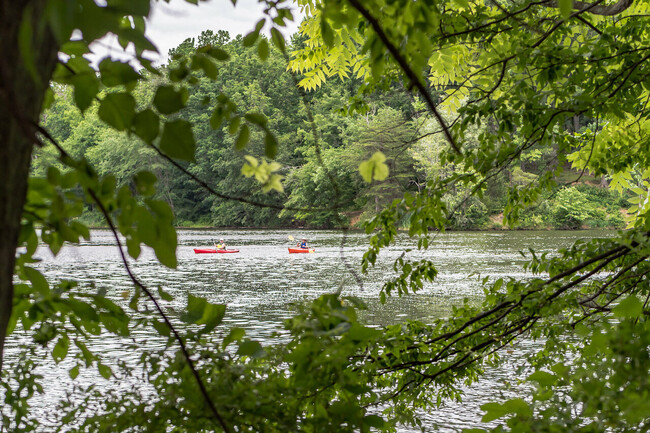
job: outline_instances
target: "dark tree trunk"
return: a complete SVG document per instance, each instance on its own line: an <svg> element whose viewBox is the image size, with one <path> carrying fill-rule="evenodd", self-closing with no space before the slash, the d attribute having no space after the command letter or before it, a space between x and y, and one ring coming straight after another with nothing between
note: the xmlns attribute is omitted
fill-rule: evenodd
<svg viewBox="0 0 650 433"><path fill-rule="evenodd" d="M0 83L0 372L2 368L3 351L7 329L13 303L13 278L16 250L19 236L21 215L25 201L30 162L33 145L33 125L37 124L46 88L57 60L58 47L54 37L47 26L41 25L46 4L45 0L20 1L10 0L0 0ZM30 11L32 26L32 54L38 81L33 77L24 65L19 49L18 33L25 9Z"/></svg>

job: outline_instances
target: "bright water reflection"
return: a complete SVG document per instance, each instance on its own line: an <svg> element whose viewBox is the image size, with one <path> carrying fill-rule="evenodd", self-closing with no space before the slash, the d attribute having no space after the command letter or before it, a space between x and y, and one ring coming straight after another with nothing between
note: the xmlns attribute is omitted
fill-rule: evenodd
<svg viewBox="0 0 650 433"><path fill-rule="evenodd" d="M173 270L160 266L151 250L144 250L141 258L132 261L134 273L149 287L161 286L174 296L179 307L184 304L185 294L190 293L227 305L226 326L239 326L247 329L248 334L261 340L282 329L282 320L292 315L291 304L339 290L344 294L363 298L370 307L361 317L367 324L384 325L407 319L425 321L445 315L465 298L478 302L483 293L477 277L467 277L473 273L492 277L526 277L521 268L524 259L518 251L530 248L542 252L568 246L580 238L611 236L612 232L456 232L436 236L426 252L417 251L413 241L400 234L396 244L382 252L374 269L366 276L352 275L345 265L346 260L358 273L360 260L367 246L367 235L357 232L344 235L336 231L239 230L235 231L179 230L178 269ZM91 241L75 246L65 246L55 258L45 247L37 253L44 260L37 266L50 278L76 280L83 284L106 288L112 298L120 300L122 292L132 287L123 267L111 233L106 230L93 230ZM512 381L512 372L527 344L522 343L513 351L510 365L490 372L480 384L468 390L463 405L449 404L427 415L427 431L456 431L477 425L481 413L479 408L488 393L491 399L499 389L507 393L503 382ZM426 257L432 259L440 269L437 281L414 295L390 299L383 305L378 302L378 294L383 283L393 275L392 262L409 248L414 249L406 256L416 260ZM121 343L113 339L102 339L92 344L94 349L110 359L137 359L139 353L125 353ZM67 385L67 369L60 367L45 371L54 384L53 395L45 396L40 404L47 405L47 400L61 397ZM239 254L194 254L193 247L212 247L214 239L224 237L230 248L239 248ZM288 254L289 236L306 237L316 250L315 254ZM20 336L9 343L8 357Z"/></svg>

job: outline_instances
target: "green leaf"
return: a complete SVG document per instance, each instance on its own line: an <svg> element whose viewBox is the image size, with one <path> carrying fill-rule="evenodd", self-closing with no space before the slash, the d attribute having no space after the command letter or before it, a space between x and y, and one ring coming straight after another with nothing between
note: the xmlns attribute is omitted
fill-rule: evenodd
<svg viewBox="0 0 650 433"><path fill-rule="evenodd" d="M379 429L383 428L384 427L386 423L384 419L380 416L376 415L368 415L363 418L363 424L372 427Z"/></svg>
<svg viewBox="0 0 650 433"><path fill-rule="evenodd" d="M150 11L150 2L146 0L107 0L107 7L112 10L116 11L123 15L148 16Z"/></svg>
<svg viewBox="0 0 650 433"><path fill-rule="evenodd" d="M259 36L259 32L258 32L254 30L246 35L243 39L242 42L244 47L249 47L253 46L253 45Z"/></svg>
<svg viewBox="0 0 650 433"><path fill-rule="evenodd" d="M320 24L323 41L328 47L332 47L334 44L334 33L331 27L323 15L321 15L321 20Z"/></svg>
<svg viewBox="0 0 650 433"><path fill-rule="evenodd" d="M169 327L166 323L160 321L154 320L152 324L154 328L158 333L159 335L167 337L171 335L171 331Z"/></svg>
<svg viewBox="0 0 650 433"><path fill-rule="evenodd" d="M93 307L85 302L72 298L65 301L65 303L76 315L77 317L81 319L83 324L86 325L86 322L99 322L99 317L97 313Z"/></svg>
<svg viewBox="0 0 650 433"><path fill-rule="evenodd" d="M75 366L69 370L69 374L72 379L75 380L79 373L79 366L77 365Z"/></svg>
<svg viewBox="0 0 650 433"><path fill-rule="evenodd" d="M274 134L269 131L266 132L264 141L265 143L265 156L270 159L274 159L277 155L277 151L278 145L277 139Z"/></svg>
<svg viewBox="0 0 650 433"><path fill-rule="evenodd" d="M230 119L230 123L228 129L229 133L232 135L236 133L241 123L241 117L239 116L234 116Z"/></svg>
<svg viewBox="0 0 650 433"><path fill-rule="evenodd" d="M56 363L58 363L66 357L68 352L69 346L69 340L67 336L63 335L59 339L52 351L52 355Z"/></svg>
<svg viewBox="0 0 650 433"><path fill-rule="evenodd" d="M241 328L235 327L236 328L232 328L228 334L224 339L222 343L222 348L226 348L231 342L236 341L240 341L245 335L245 330Z"/></svg>
<svg viewBox="0 0 650 433"><path fill-rule="evenodd" d="M33 268L25 266L24 268L25 276L32 284L33 289L39 293L45 295L50 292L49 284L46 278L37 270Z"/></svg>
<svg viewBox="0 0 650 433"><path fill-rule="evenodd" d="M204 309L207 304L207 300L203 298L197 297L193 295L188 293L188 305L185 313L181 316L181 320L187 323L197 323L203 316Z"/></svg>
<svg viewBox="0 0 650 433"><path fill-rule="evenodd" d="M33 335L34 341L42 345L42 346L46 346L51 340L55 338L57 334L57 330L55 326L48 322L41 322L40 321L41 325L38 329Z"/></svg>
<svg viewBox="0 0 650 433"><path fill-rule="evenodd" d="M82 40L77 40L73 41L68 41L61 47L60 52L73 56L81 56L91 52L86 42Z"/></svg>
<svg viewBox="0 0 650 433"><path fill-rule="evenodd" d="M90 366L95 358L95 356L94 356L83 342L78 339L74 341L76 346L79 348L86 364L86 366Z"/></svg>
<svg viewBox="0 0 650 433"><path fill-rule="evenodd" d="M208 78L215 80L218 76L219 71L216 65L212 59L206 56L200 56L197 61L198 65L203 71Z"/></svg>
<svg viewBox="0 0 650 433"><path fill-rule="evenodd" d="M127 45L132 42L137 54L140 55L145 49L154 52L158 52L156 46L143 34L143 30L134 29L129 27L130 28L120 28L115 31L121 44ZM143 58L139 56L138 61L148 70L150 70ZM134 23L138 21L138 19L134 19ZM158 73L154 69L153 74Z"/></svg>
<svg viewBox="0 0 650 433"><path fill-rule="evenodd" d="M112 371L110 367L98 362L97 365L98 370L101 376L105 378L105 379L109 379L112 375Z"/></svg>
<svg viewBox="0 0 650 433"><path fill-rule="evenodd" d="M238 136L235 142L235 149L238 150L242 150L245 148L249 141L250 137L250 131L249 126L245 124L241 126Z"/></svg>
<svg viewBox="0 0 650 433"><path fill-rule="evenodd" d="M262 38L259 43L257 47L258 55L262 61L266 61L268 59L269 53L269 45L267 40L263 38Z"/></svg>
<svg viewBox="0 0 650 433"><path fill-rule="evenodd" d="M273 174L269 177L268 181L263 184L262 190L266 193L273 190L281 193L285 191L281 182L284 177L278 174Z"/></svg>
<svg viewBox="0 0 650 433"><path fill-rule="evenodd" d="M359 171L364 180L368 183L371 183L373 179L380 181L386 179L389 173L388 167L385 163L386 158L382 152L378 151L373 154L371 158L363 162L359 166Z"/></svg>
<svg viewBox="0 0 650 433"><path fill-rule="evenodd" d="M257 171L259 166L257 159L250 155L245 155L245 157L244 157L248 162L243 165L241 171L242 174L247 177L250 177L256 174Z"/></svg>
<svg viewBox="0 0 650 433"><path fill-rule="evenodd" d="M501 404L493 402L482 405L480 408L487 412L482 418L482 422L489 422L503 417L509 414L516 414L522 416L527 416L533 413L529 405L522 398L516 398L506 401L505 403Z"/></svg>
<svg viewBox="0 0 650 433"><path fill-rule="evenodd" d="M375 329L363 326L355 322L350 328L346 334L346 338L356 342L364 342L376 336L380 332Z"/></svg>
<svg viewBox="0 0 650 433"><path fill-rule="evenodd" d="M155 184L157 180L156 176L152 173L148 171L141 171L135 174L133 179L138 193L144 196L150 196L155 194Z"/></svg>
<svg viewBox="0 0 650 433"><path fill-rule="evenodd" d="M112 93L107 95L101 102L98 112L99 117L105 122L119 131L123 131L130 127L135 114L135 110L136 102L132 95L125 93Z"/></svg>
<svg viewBox="0 0 650 433"><path fill-rule="evenodd" d="M624 318L635 318L640 316L643 312L643 303L639 300L637 296L631 295L622 300L621 302L612 309L613 314L617 317Z"/></svg>
<svg viewBox="0 0 650 433"><path fill-rule="evenodd" d="M221 323L225 314L226 306L221 304L214 304L210 303L205 299L188 294L188 304L186 312L181 316L181 320L187 323L191 323L199 325L205 325L201 331L201 333L209 332Z"/></svg>
<svg viewBox="0 0 650 433"><path fill-rule="evenodd" d="M107 57L98 65L102 83L109 87L124 85L137 81L143 77L134 70L132 66L125 62L114 61Z"/></svg>
<svg viewBox="0 0 650 433"><path fill-rule="evenodd" d="M138 135L144 142L151 144L158 135L160 130L159 116L150 109L145 109L135 115L133 123L136 135Z"/></svg>
<svg viewBox="0 0 650 433"><path fill-rule="evenodd" d="M161 286L159 286L158 289L158 293L161 299L165 300L166 301L172 301L173 299L173 297L168 293L163 290Z"/></svg>
<svg viewBox="0 0 650 433"><path fill-rule="evenodd" d="M252 112L245 114L245 116L244 116L246 120L263 128L267 128L266 127L268 120L263 114L254 112Z"/></svg>
<svg viewBox="0 0 650 433"><path fill-rule="evenodd" d="M196 323L205 325L202 330L203 334L211 331L222 322L226 310L226 306L222 304L217 304L207 303L207 304L204 310L202 318Z"/></svg>
<svg viewBox="0 0 650 433"><path fill-rule="evenodd" d="M212 47L207 51L208 55L209 55L217 60L221 61L225 61L229 60L230 56L226 51L220 48L216 47Z"/></svg>
<svg viewBox="0 0 650 433"><path fill-rule="evenodd" d="M573 6L573 0L558 0L558 3L561 16L565 19L569 18L572 12Z"/></svg>
<svg viewBox="0 0 650 433"><path fill-rule="evenodd" d="M178 91L172 86L162 86L158 88L154 97L153 103L159 112L167 115L175 113L182 109L185 105L187 98L187 92Z"/></svg>
<svg viewBox="0 0 650 433"><path fill-rule="evenodd" d="M191 124L184 120L179 119L165 123L160 143L160 149L170 157L193 162L196 146L192 130Z"/></svg>
<svg viewBox="0 0 650 433"><path fill-rule="evenodd" d="M285 52L286 48L286 43L284 37L280 31L274 27L272 28L271 29L271 39L274 45L283 53Z"/></svg>
<svg viewBox="0 0 650 433"><path fill-rule="evenodd" d="M528 376L527 380L539 383L542 386L552 386L556 384L558 377L550 373L543 371L537 371L529 376Z"/></svg>
<svg viewBox="0 0 650 433"><path fill-rule="evenodd" d="M256 358L263 357L266 353L259 342L250 340L246 340L239 343L239 347L237 353L238 355L243 356L255 357Z"/></svg>
<svg viewBox="0 0 650 433"><path fill-rule="evenodd" d="M93 74L87 74L85 73L76 75L69 80L74 88L74 99L77 106L83 113L94 101L99 91L100 85L98 78Z"/></svg>
<svg viewBox="0 0 650 433"><path fill-rule="evenodd" d="M47 3L46 12L50 26L57 40L60 44L64 44L65 42L69 41L71 34L75 27L74 19L76 15L70 13L66 3L69 2L66 0L51 0Z"/></svg>
<svg viewBox="0 0 650 433"><path fill-rule="evenodd" d="M135 259L137 259L141 253L141 249L139 240L131 237L127 238L126 241L128 254Z"/></svg>
<svg viewBox="0 0 650 433"><path fill-rule="evenodd" d="M494 402L483 404L480 408L486 412L480 421L484 422L488 422L493 421L502 417L506 415L508 411L504 409L502 405L498 403Z"/></svg>
<svg viewBox="0 0 650 433"><path fill-rule="evenodd" d="M48 110L51 108L53 103L54 103L55 97L54 90L53 92L52 87L48 87L45 91L42 107L42 111Z"/></svg>

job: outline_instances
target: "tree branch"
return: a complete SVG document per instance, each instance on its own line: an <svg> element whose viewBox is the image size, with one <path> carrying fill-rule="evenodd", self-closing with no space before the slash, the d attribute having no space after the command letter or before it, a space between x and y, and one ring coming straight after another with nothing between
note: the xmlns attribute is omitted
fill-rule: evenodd
<svg viewBox="0 0 650 433"><path fill-rule="evenodd" d="M371 25L384 45L400 67L413 86L415 86L440 124L446 138L451 146L457 154L461 154L460 148L454 139L442 116L438 111L431 95L416 73L410 66L407 61L397 48L388 38L385 32L376 18L372 16L368 10L357 0L347 0Z"/></svg>
<svg viewBox="0 0 650 433"><path fill-rule="evenodd" d="M573 9L586 12L597 15L606 16L613 16L619 14L630 7L633 3L634 0L620 0L616 3L612 5L599 5L603 0L596 2L596 4L579 1L573 1ZM544 3L543 5L549 7L557 8L559 3L555 0Z"/></svg>
<svg viewBox="0 0 650 433"><path fill-rule="evenodd" d="M87 191L101 212L114 236L123 264L128 275L134 285L142 290L154 305L158 313L162 318L164 322L173 334L175 339L178 343L192 373L207 404L224 431L228 433L231 431L217 410L215 405L210 397L204 384L191 358L184 341L169 319L156 299L148 288L138 280L131 270L129 263L124 253L121 241L117 230L107 210L93 189L87 187ZM35 124L34 128L51 142L57 148L62 158L70 158L69 154L63 148L47 131L39 125ZM34 134L34 140L39 140Z"/></svg>
<svg viewBox="0 0 650 433"><path fill-rule="evenodd" d="M164 322L173 334L175 339L178 343L192 373L199 387L201 393L213 414L225 432L228 433L231 431L217 410L215 405L208 393L205 385L198 372L182 338L171 322L150 290L135 277L131 270L123 250L120 238L116 228L107 210L93 189L88 188L87 190L91 197L102 213L114 236L124 266L129 277L135 286L140 288L146 295L154 305L158 313L162 318Z"/></svg>

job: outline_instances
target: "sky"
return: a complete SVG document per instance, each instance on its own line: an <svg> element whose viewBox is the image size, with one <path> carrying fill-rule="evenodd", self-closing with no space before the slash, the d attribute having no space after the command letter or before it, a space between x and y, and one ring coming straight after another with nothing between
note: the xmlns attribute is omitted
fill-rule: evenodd
<svg viewBox="0 0 650 433"><path fill-rule="evenodd" d="M146 33L150 40L157 46L159 53L147 53L146 57L158 64L166 63L168 51L177 46L187 38L196 38L204 30L227 30L233 38L238 34L246 34L252 30L257 22L263 15L261 6L257 0L237 0L237 7L233 6L231 0L214 0L200 1L199 5L194 5L182 0L171 0L167 3L166 1L152 1L152 10L148 20ZM93 45L93 50L98 57L102 58L108 54L117 59L124 59L132 56L125 56L114 37L108 37ZM297 9L293 14L298 23L293 23L284 33L286 38L296 32L300 20Z"/></svg>

